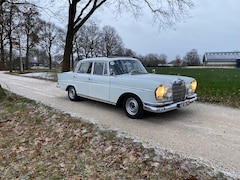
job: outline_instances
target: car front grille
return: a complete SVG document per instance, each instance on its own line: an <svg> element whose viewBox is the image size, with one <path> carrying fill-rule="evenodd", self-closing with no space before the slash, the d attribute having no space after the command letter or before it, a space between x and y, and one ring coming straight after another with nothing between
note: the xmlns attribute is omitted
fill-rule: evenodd
<svg viewBox="0 0 240 180"><path fill-rule="evenodd" d="M172 86L172 90L173 100L175 103L178 102L185 100L186 94L186 89L184 81L177 81L179 82L175 82Z"/></svg>

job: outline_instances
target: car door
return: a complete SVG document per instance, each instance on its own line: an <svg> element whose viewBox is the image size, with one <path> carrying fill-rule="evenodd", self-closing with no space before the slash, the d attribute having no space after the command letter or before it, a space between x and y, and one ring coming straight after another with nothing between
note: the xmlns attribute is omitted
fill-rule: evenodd
<svg viewBox="0 0 240 180"><path fill-rule="evenodd" d="M98 99L104 101L109 101L109 94L110 78L108 70L108 63L106 62L100 62L96 61L93 65L92 75L90 76L89 77L89 96L95 99Z"/></svg>
<svg viewBox="0 0 240 180"><path fill-rule="evenodd" d="M91 75L92 67L93 62L82 62L79 67L75 72L77 72L74 75L74 82L76 89L78 95L81 96L89 96L89 76Z"/></svg>

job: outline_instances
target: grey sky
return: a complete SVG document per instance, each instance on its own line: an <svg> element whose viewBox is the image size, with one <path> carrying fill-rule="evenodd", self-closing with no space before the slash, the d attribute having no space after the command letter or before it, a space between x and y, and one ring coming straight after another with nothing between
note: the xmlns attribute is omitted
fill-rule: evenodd
<svg viewBox="0 0 240 180"><path fill-rule="evenodd" d="M240 7L240 0L193 0L197 7L190 12L191 17L184 22L177 23L175 30L171 29L161 30L159 31L157 26L154 26L150 23L152 22L149 16L144 16L137 21L130 17L129 14L123 14L121 18L115 19L113 15L105 13L101 21L101 25L110 25L114 27L123 40L126 48L130 48L137 53L143 55L150 53L155 53L159 54L163 53L168 56L168 61L173 60L178 54L181 57L185 56L187 52L194 48L198 50L198 53L202 56L205 52L214 51L240 51Z"/></svg>
<svg viewBox="0 0 240 180"><path fill-rule="evenodd" d="M158 30L158 26L153 26L151 16L147 14L139 19L137 21L127 13L123 14L117 20L114 14L108 13L109 9L104 8L104 11L99 11L95 16L100 26L109 25L115 28L122 39L126 48L130 48L138 54L143 55L150 53L155 53L159 54L163 53L168 56L168 61L172 60L178 55L183 58L186 54L186 53L193 49L197 49L199 54L202 56L205 52L218 51L240 51L240 6L240 0L193 0L197 8L190 10L190 15L191 17L183 22L176 24L175 30L172 29ZM67 6L64 13L62 9L59 14L67 16ZM67 0L60 0L58 2L67 3ZM66 24L66 18L64 22Z"/></svg>

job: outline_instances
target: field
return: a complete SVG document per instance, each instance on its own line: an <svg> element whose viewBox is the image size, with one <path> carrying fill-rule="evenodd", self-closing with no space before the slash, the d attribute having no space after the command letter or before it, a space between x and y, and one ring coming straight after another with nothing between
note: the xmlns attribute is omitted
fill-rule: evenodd
<svg viewBox="0 0 240 180"><path fill-rule="evenodd" d="M225 105L233 107L240 107L240 69L234 68L180 68L170 67L166 68L162 67L157 67L159 68L155 68L157 74L161 74L180 75L193 77L197 80L198 84L197 92L198 96L198 100L202 102L206 102ZM148 68L148 70L150 73L153 68Z"/></svg>

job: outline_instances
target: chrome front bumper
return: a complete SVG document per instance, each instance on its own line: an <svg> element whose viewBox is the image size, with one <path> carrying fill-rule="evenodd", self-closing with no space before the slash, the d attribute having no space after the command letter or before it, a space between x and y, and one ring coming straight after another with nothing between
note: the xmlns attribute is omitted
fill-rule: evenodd
<svg viewBox="0 0 240 180"><path fill-rule="evenodd" d="M175 109L187 106L193 102L197 100L197 94L193 94L195 95L191 97L186 99L186 100L175 103L165 105L161 106L154 106L147 103L143 103L143 106L144 110L151 112L158 113L169 112L167 111L175 110Z"/></svg>

